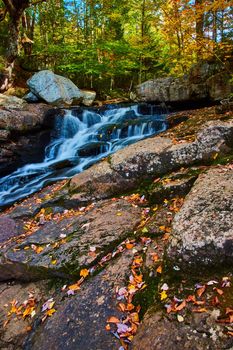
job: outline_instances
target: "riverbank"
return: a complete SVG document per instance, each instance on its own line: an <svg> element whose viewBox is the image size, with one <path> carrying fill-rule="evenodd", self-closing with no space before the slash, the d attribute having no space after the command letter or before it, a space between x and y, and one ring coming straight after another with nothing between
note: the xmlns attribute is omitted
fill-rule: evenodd
<svg viewBox="0 0 233 350"><path fill-rule="evenodd" d="M232 229L233 167L232 162L233 114L229 110L220 115L213 107L198 110L179 112L172 116L171 123L182 122L161 134L129 146L95 165L72 179L45 188L40 192L17 204L0 215L2 242L0 268L1 273L0 344L2 348L13 349L108 349L191 349L229 349L233 346L232 329Z"/></svg>

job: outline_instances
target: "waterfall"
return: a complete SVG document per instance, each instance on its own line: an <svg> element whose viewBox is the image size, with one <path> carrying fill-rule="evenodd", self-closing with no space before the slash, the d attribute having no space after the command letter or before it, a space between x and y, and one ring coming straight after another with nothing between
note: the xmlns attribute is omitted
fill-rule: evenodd
<svg viewBox="0 0 233 350"><path fill-rule="evenodd" d="M57 115L50 144L46 147L44 161L40 163L29 164L22 167L11 174L0 179L0 207L11 204L20 199L39 190L44 186L55 181L69 178L87 168L98 160L111 154L124 147L137 141L163 131L167 128L165 112L158 109L154 106L140 105L141 104L124 107L113 105L98 110L82 109L66 110L64 116Z"/></svg>

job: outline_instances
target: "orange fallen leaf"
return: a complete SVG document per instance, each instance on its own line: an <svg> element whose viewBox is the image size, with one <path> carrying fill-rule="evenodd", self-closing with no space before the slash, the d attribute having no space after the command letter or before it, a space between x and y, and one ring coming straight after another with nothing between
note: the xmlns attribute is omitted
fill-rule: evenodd
<svg viewBox="0 0 233 350"><path fill-rule="evenodd" d="M184 308L186 307L186 301L184 300L180 305L176 307L176 311L180 311Z"/></svg>
<svg viewBox="0 0 233 350"><path fill-rule="evenodd" d="M108 323L105 328L108 332L109 331L111 330L111 327Z"/></svg>
<svg viewBox="0 0 233 350"><path fill-rule="evenodd" d="M197 309L192 309L192 312L197 313L202 313L207 312L207 309L205 308L195 308Z"/></svg>
<svg viewBox="0 0 233 350"><path fill-rule="evenodd" d="M127 243L126 245L126 249L130 250L131 249L135 246L131 243Z"/></svg>
<svg viewBox="0 0 233 350"><path fill-rule="evenodd" d="M126 307L124 303L119 303L118 306L119 307L120 311L124 312L126 308Z"/></svg>
<svg viewBox="0 0 233 350"><path fill-rule="evenodd" d="M75 291L80 289L80 286L76 283L74 284L69 286L68 289L71 290Z"/></svg>
<svg viewBox="0 0 233 350"><path fill-rule="evenodd" d="M205 291L206 290L206 286L204 284L204 286L198 289L197 292L198 297L201 297Z"/></svg>
<svg viewBox="0 0 233 350"><path fill-rule="evenodd" d="M157 273L161 274L162 272L162 265L160 265L156 270Z"/></svg>
<svg viewBox="0 0 233 350"><path fill-rule="evenodd" d="M108 318L107 322L110 323L120 323L120 321L117 317L113 316L112 316Z"/></svg>
<svg viewBox="0 0 233 350"><path fill-rule="evenodd" d="M218 288L214 288L215 291L220 295L222 295L224 293L223 290L222 290Z"/></svg>
<svg viewBox="0 0 233 350"><path fill-rule="evenodd" d="M89 274L89 270L87 269L82 269L80 272L80 276L86 278Z"/></svg>

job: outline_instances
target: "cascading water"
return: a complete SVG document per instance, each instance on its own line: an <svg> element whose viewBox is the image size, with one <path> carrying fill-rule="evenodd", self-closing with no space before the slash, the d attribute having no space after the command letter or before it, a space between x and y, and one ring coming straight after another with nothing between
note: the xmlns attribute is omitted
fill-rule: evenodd
<svg viewBox="0 0 233 350"><path fill-rule="evenodd" d="M69 178L85 169L100 159L126 146L144 138L166 130L167 125L164 112L154 106L136 105L126 107L110 106L102 110L96 111L86 109L66 110L64 116L57 115L51 143L45 148L45 157L42 163L29 164L19 169L11 174L0 179L0 206L5 206L11 204L17 200L37 191L49 183L62 179Z"/></svg>

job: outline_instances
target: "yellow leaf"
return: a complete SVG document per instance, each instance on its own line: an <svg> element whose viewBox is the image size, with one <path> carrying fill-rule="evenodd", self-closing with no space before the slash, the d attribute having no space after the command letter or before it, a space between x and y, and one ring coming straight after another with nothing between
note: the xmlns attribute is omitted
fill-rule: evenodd
<svg viewBox="0 0 233 350"><path fill-rule="evenodd" d="M87 269L82 269L80 272L80 276L86 278L89 274L89 270Z"/></svg>
<svg viewBox="0 0 233 350"><path fill-rule="evenodd" d="M55 259L51 261L52 266L53 265L56 265L57 264L57 260Z"/></svg>
<svg viewBox="0 0 233 350"><path fill-rule="evenodd" d="M167 295L166 291L163 291L160 293L161 297L160 296L161 301L167 299L168 295Z"/></svg>
<svg viewBox="0 0 233 350"><path fill-rule="evenodd" d="M57 311L53 308L53 309L48 310L46 311L46 315L50 317L51 316Z"/></svg>

